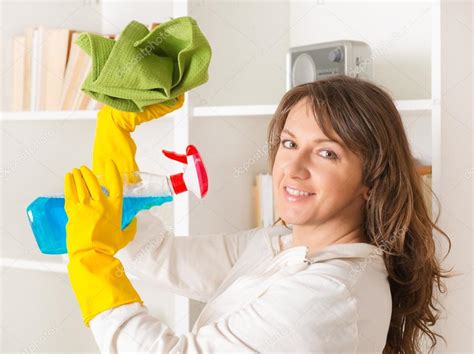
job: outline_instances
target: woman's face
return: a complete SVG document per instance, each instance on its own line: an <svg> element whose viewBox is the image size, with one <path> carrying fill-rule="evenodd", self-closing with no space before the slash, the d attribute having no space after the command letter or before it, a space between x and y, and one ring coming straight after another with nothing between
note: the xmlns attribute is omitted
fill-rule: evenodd
<svg viewBox="0 0 474 354"><path fill-rule="evenodd" d="M345 146L337 135L333 133L340 143L328 140L316 122L306 98L301 100L293 107L288 116L282 132L272 172L273 178L273 189L276 200L276 207L278 215L288 224L317 226L336 221L336 226L341 219L346 223L355 218L361 218L362 213L367 194L368 188L362 185L362 161Z"/></svg>

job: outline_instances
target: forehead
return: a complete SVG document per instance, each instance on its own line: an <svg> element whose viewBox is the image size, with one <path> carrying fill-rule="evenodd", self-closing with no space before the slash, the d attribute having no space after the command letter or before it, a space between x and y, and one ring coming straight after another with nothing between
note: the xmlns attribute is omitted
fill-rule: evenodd
<svg viewBox="0 0 474 354"><path fill-rule="evenodd" d="M324 133L321 128L318 124L310 102L308 96L299 101L293 106L288 114L285 124L285 128L289 128L293 132L300 134L309 134L316 135L316 137L327 137ZM331 136L336 136L331 128L330 130Z"/></svg>
<svg viewBox="0 0 474 354"><path fill-rule="evenodd" d="M291 109L287 117L287 121L290 120L292 121L300 117L312 118L314 121L314 114L312 110L310 102L308 98L309 97L305 97L301 99L291 108Z"/></svg>
<svg viewBox="0 0 474 354"><path fill-rule="evenodd" d="M347 147L339 136L331 126L326 127L329 135L326 135L317 122L309 98L305 97L299 101L293 106L288 114L282 133L288 133L283 130L291 131L291 135L299 137L306 137L310 139L329 139L339 144L339 145L343 150L347 151Z"/></svg>

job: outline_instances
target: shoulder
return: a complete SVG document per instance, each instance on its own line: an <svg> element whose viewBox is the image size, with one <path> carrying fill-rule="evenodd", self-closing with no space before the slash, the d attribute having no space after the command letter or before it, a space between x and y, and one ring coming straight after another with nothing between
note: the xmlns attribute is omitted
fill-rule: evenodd
<svg viewBox="0 0 474 354"><path fill-rule="evenodd" d="M261 255L261 256L269 254L276 254L277 250L275 246L277 240L275 236L285 234L289 230L282 225L275 225L277 226L259 227L237 232L239 235L239 255L250 256L256 253Z"/></svg>
<svg viewBox="0 0 474 354"><path fill-rule="evenodd" d="M270 286L267 290L253 305L254 310L265 316L279 328L283 328L282 333L278 332L277 338L270 337L266 349L276 350L290 344L295 348L303 346L305 350L311 351L315 348L322 352L353 352L358 345L359 337L357 303L346 285L331 275L319 272L313 267L308 268L284 278Z"/></svg>
<svg viewBox="0 0 474 354"><path fill-rule="evenodd" d="M312 273L325 276L343 284L352 297L361 305L372 303L373 306L380 306L381 309L391 307L391 300L390 285L388 279L388 273L385 264L382 252L379 248L373 245L362 243L352 243L350 244L335 244L325 248L310 258L311 264L306 271Z"/></svg>
<svg viewBox="0 0 474 354"><path fill-rule="evenodd" d="M278 240L278 236L288 234L292 232L292 231L283 225L273 225L275 226L259 227L248 230L248 241L247 245L252 244L253 247L261 247L272 250L273 254L275 254L278 252L278 248L277 244Z"/></svg>
<svg viewBox="0 0 474 354"><path fill-rule="evenodd" d="M338 283L343 285L355 308L359 337L358 350L370 352L382 352L385 345L386 337L389 329L392 311L392 302L390 286L388 279L388 275L382 255L374 246L367 245L360 248L356 245L357 250L353 249L354 256L350 257L348 253L337 256L335 255L326 258L322 257L304 271L313 274L313 281L317 281L321 276L327 277Z"/></svg>

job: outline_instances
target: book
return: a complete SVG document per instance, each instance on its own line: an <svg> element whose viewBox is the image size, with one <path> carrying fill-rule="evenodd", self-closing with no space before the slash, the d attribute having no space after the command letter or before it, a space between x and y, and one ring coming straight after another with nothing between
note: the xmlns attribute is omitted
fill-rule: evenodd
<svg viewBox="0 0 474 354"><path fill-rule="evenodd" d="M70 34L70 29L49 29L44 26L41 26L27 31L32 31L30 64L29 71L27 68L25 74L30 85L29 89L30 99L29 109L34 111L43 110L59 110L61 107L60 101L67 59L69 50ZM28 90L25 90L26 95Z"/></svg>
<svg viewBox="0 0 474 354"><path fill-rule="evenodd" d="M41 36L42 40L39 48L40 54L39 79L37 97L37 104L38 110L61 110L61 96L69 49L70 35L71 30L67 29L60 29L54 28L50 29L40 26Z"/></svg>
<svg viewBox="0 0 474 354"><path fill-rule="evenodd" d="M32 27L27 27L25 30L25 63L24 72L25 70L24 77L25 77L23 99L23 110L32 110L31 105L31 92L32 86L31 88L32 64L33 38L35 28Z"/></svg>
<svg viewBox="0 0 474 354"><path fill-rule="evenodd" d="M264 173L265 174L258 174L255 179L255 185L253 188L253 192L255 215L255 225L262 227L272 226L275 220L275 208L273 194L272 180L272 176L268 174Z"/></svg>
<svg viewBox="0 0 474 354"><path fill-rule="evenodd" d="M30 66L30 101L29 108L33 111L37 111L39 107L39 103L38 94L40 87L39 83L41 79L40 74L41 74L40 69L42 63L40 45L42 41L43 34L43 30L40 28L33 28L32 38Z"/></svg>
<svg viewBox="0 0 474 354"><path fill-rule="evenodd" d="M63 85L63 92L61 102L61 109L66 110L93 110L100 109L103 105L103 104L92 99L81 90L82 85L88 74L91 68L92 62L91 58L74 42L79 36L81 32L75 31L72 35L70 51L70 57L67 64L65 77ZM113 39L115 35L104 35L105 37Z"/></svg>
<svg viewBox="0 0 474 354"><path fill-rule="evenodd" d="M429 215L432 216L432 196L431 192L432 184L432 175L430 174L423 174L425 175L421 175L422 184L423 198L427 208Z"/></svg>
<svg viewBox="0 0 474 354"><path fill-rule="evenodd" d="M12 111L21 111L24 109L25 101L25 95L24 97L26 79L25 75L26 57L26 35L18 35L13 37L13 89L12 96L13 94Z"/></svg>
<svg viewBox="0 0 474 354"><path fill-rule="evenodd" d="M72 109L77 96L80 91L82 80L85 76L85 72L87 68L88 55L82 51L80 49L74 42L81 33L74 31L71 36L71 40L68 59L63 83L61 99L61 109L64 110Z"/></svg>

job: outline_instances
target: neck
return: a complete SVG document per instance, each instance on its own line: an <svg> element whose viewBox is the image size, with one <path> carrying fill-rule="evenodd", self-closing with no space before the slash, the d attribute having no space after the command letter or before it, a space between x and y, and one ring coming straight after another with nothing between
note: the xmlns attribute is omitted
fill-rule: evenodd
<svg viewBox="0 0 474 354"><path fill-rule="evenodd" d="M311 255L328 246L334 244L363 242L370 243L366 235L362 231L361 225L336 227L325 225L293 225L292 246L306 245L309 249L308 255Z"/></svg>

